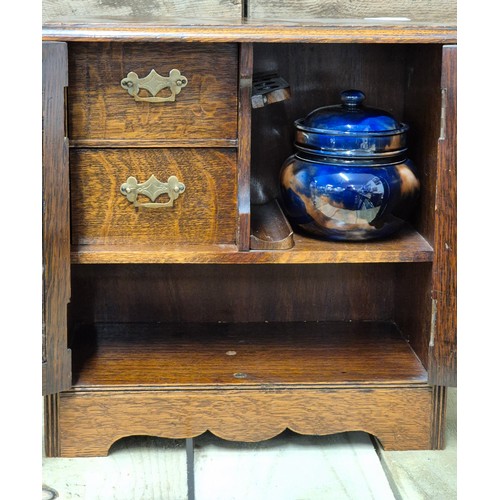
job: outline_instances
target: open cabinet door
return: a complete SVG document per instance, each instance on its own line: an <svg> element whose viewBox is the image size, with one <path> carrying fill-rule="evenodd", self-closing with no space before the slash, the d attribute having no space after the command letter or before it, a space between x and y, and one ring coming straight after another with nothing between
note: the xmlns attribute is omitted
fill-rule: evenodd
<svg viewBox="0 0 500 500"><path fill-rule="evenodd" d="M432 304L432 321L430 345L430 383L441 386L456 386L457 374L457 217L457 51L456 45L443 46L441 83L442 101L441 131L438 146L438 163L436 185L436 221L434 243L434 254Z"/></svg>
<svg viewBox="0 0 500 500"><path fill-rule="evenodd" d="M43 311L42 373L43 394L51 394L67 389L71 386L71 354L67 345L67 310L70 294L70 235L68 145L65 130L65 89L67 85L67 45L63 43L43 42L43 116L42 160L43 198Z"/></svg>

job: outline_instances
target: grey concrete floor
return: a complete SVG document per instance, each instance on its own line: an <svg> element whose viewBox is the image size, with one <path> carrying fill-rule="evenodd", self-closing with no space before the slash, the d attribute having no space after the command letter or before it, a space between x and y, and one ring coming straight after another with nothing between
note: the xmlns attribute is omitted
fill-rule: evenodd
<svg viewBox="0 0 500 500"><path fill-rule="evenodd" d="M445 444L444 450L430 451L421 451L379 452L384 469L393 489L396 499L407 500L452 500L457 498L457 392L456 388L449 388L448 393Z"/></svg>
<svg viewBox="0 0 500 500"><path fill-rule="evenodd" d="M225 442L208 433L194 439L194 499L199 500L355 500L452 500L457 498L456 476L457 466L457 434L456 389L450 389L448 397L446 447L439 451L384 452L375 448L368 434L357 432L346 433L324 437L301 436L288 432L268 441L251 444ZM188 499L186 450L185 441L143 437L129 437L114 444L107 457L67 459L59 458L43 458L43 499L130 500L183 500Z"/></svg>

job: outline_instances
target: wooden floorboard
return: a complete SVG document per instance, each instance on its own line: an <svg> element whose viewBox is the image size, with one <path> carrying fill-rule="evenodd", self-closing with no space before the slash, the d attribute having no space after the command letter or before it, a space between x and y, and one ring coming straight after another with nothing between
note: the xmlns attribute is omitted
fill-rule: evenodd
<svg viewBox="0 0 500 500"><path fill-rule="evenodd" d="M456 498L456 390L449 389L447 420L447 445L444 451L402 452L384 453L391 458L389 465L385 464L385 474L374 449L368 445L369 436L361 433L347 433L331 437L303 437L287 433L262 444L226 443L208 434L194 440L196 500L228 500L243 492L245 496L238 498L281 499L291 487L299 485L301 493L317 500L371 498ZM91 498L95 500L135 500L142 497L151 500L187 500L187 469L184 442L159 438L131 437L114 444L109 457L68 459L62 458L43 458L43 485L56 491L61 499ZM411 455L413 464L408 470L408 459ZM42 495L42 499L50 499L48 491ZM391 484L396 489L394 494L388 489ZM382 492L387 496L373 496ZM227 467L229 463L231 476Z"/></svg>

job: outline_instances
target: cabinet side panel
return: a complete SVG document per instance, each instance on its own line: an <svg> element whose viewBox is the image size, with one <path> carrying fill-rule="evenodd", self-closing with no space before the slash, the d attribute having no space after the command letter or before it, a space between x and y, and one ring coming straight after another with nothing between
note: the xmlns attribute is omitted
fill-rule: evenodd
<svg viewBox="0 0 500 500"><path fill-rule="evenodd" d="M67 347L67 306L70 295L70 249L69 194L68 146L65 134L65 88L67 84L67 47L65 43L44 42L43 47L43 132L42 155L43 172L42 176L43 188L43 340L42 364L43 368L43 394L53 393L69 388L71 384L71 364L70 353Z"/></svg>
<svg viewBox="0 0 500 500"><path fill-rule="evenodd" d="M417 210L411 222L419 232L432 246L434 239L435 219L436 174L438 166L438 143L440 132L440 120L441 98L440 84L441 78L441 46L432 44L425 47L418 45L408 47L406 57L406 90L404 98L404 122L410 126L408 137L409 146L408 157L412 159L416 167L421 186Z"/></svg>
<svg viewBox="0 0 500 500"><path fill-rule="evenodd" d="M457 315L457 189L456 183L457 167L456 141L457 137L456 120L456 46L443 46L442 85L442 124L438 147L438 167L436 185L436 225L434 246L435 252L433 271L433 295L434 315L430 346L431 367L430 376L433 383L437 385L456 385Z"/></svg>
<svg viewBox="0 0 500 500"><path fill-rule="evenodd" d="M397 267L395 283L395 319L404 337L409 343L427 370L429 365L429 346L431 330L432 305L431 301L432 279L432 267L431 263L416 264L402 264Z"/></svg>

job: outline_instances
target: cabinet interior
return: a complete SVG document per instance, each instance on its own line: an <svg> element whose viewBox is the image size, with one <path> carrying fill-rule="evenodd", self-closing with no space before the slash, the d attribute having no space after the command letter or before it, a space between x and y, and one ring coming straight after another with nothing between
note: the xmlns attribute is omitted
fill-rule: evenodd
<svg viewBox="0 0 500 500"><path fill-rule="evenodd" d="M71 303L69 309L70 346L73 352L73 382L75 386L142 385L161 386L273 384L332 384L336 385L426 383L431 322L432 255L437 147L440 130L440 103L441 45L365 44L254 43L253 72L276 72L290 83L291 99L251 111L251 204L262 205L279 197L279 170L284 160L293 152L293 122L318 107L339 102L340 91L351 88L361 89L367 96L366 104L386 110L410 126L408 155L416 164L422 188L418 209L410 218L410 234L420 242L416 245L398 236L386 242L339 244L298 238L294 250L276 250L261 254L251 251L240 257L225 257L224 248L213 248L202 258L204 248L183 249L175 248L175 260L167 247L158 249L149 257L119 256L120 248L108 255L94 246L87 262L85 245L73 250ZM235 345L246 346L242 357ZM393 253L384 253L389 246Z"/></svg>
<svg viewBox="0 0 500 500"><path fill-rule="evenodd" d="M430 329L425 312L427 305L425 285L430 281L431 264L390 264L295 265L74 265L72 271L73 295L70 310L71 336L74 364L74 384L103 384L144 384L144 370L169 373L170 362L196 365L196 369L179 378L178 384L192 384L200 372L200 384L204 379L216 381L203 371L221 368L209 354L236 351L250 344L250 353L237 372L246 373L269 364L288 356L285 372L291 367L304 367L310 378L307 383L318 383L318 370L331 374L322 381L336 384L359 383L364 374L370 381L380 379L387 383L401 382L401 371L407 373L405 382L426 381L426 345ZM276 377L261 374L260 383L277 383ZM109 358L120 361L121 375L109 364ZM227 377L234 377L234 363L228 365ZM331 369L339 364L351 367L351 371ZM149 352L156 352L157 363L151 361ZM376 344L375 350L365 347ZM344 361L334 361L337 355ZM110 370L107 378L102 375Z"/></svg>
<svg viewBox="0 0 500 500"><path fill-rule="evenodd" d="M417 167L422 190L417 212L410 219L411 224L432 244L433 238L433 200L435 188L437 145L440 132L441 89L441 45L377 44L254 44L254 72L276 72L290 84L291 99L252 111L252 188L251 195L252 203L261 204L279 196L279 172L284 160L294 152L294 121L305 116L318 107L340 103L340 92L352 88L362 90L366 96L366 105L385 110L410 126L408 156Z"/></svg>

